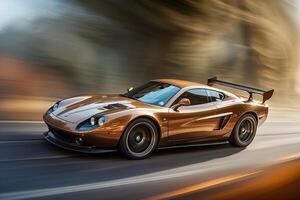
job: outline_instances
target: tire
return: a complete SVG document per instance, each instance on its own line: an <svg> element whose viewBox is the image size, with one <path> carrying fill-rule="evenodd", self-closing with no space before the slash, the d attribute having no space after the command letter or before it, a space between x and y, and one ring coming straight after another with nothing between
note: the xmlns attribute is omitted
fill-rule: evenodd
<svg viewBox="0 0 300 200"><path fill-rule="evenodd" d="M135 120L127 127L122 135L122 136L119 143L119 151L126 157L130 159L138 160L139 159L143 159L151 155L152 152L156 149L158 142L158 131L154 123L150 120L144 118L140 118L140 119Z"/></svg>
<svg viewBox="0 0 300 200"><path fill-rule="evenodd" d="M233 146L240 147L245 147L249 145L253 140L256 134L257 126L257 121L254 115L252 114L246 114L242 116L237 123L234 128L229 139L229 141Z"/></svg>

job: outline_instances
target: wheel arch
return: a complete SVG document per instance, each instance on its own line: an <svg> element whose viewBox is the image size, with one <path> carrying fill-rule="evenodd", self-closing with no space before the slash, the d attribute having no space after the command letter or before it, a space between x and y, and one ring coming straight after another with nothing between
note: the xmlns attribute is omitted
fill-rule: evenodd
<svg viewBox="0 0 300 200"><path fill-rule="evenodd" d="M243 113L239 118L240 119L245 115L250 114L254 116L256 120L257 124L259 122L258 118L258 114L256 112L252 111L247 111Z"/></svg>
<svg viewBox="0 0 300 200"><path fill-rule="evenodd" d="M228 139L230 143L234 146L243 147L247 146L251 143L255 136L255 133L254 135L252 139L251 139L249 143L244 146L238 143L241 143L237 141L235 131L236 128L238 123L239 123L244 116L248 115L252 115L254 118L256 122L256 125L258 124L258 114L256 112L252 111L247 111L243 113L239 116L239 118L236 122L230 134ZM258 126L256 126L255 131L256 134L257 127Z"/></svg>
<svg viewBox="0 0 300 200"><path fill-rule="evenodd" d="M229 133L231 133L227 135L230 137L233 131L236 126L236 125L242 117L248 114L250 114L254 116L257 123L259 122L258 119L258 114L256 112L252 111L245 111L247 112L243 112L238 118L235 122L233 127Z"/></svg>
<svg viewBox="0 0 300 200"><path fill-rule="evenodd" d="M158 144L159 144L161 137L161 128L158 122L154 117L147 115L142 115L131 119L127 124L122 131L121 138L122 136L126 130L129 125L136 120L141 119L147 119L151 121L155 126L157 130L158 134ZM119 145L119 142L118 143Z"/></svg>

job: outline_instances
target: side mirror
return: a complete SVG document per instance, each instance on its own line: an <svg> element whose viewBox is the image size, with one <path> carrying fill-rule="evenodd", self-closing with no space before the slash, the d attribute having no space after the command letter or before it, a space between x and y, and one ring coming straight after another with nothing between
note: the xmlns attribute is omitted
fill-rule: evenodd
<svg viewBox="0 0 300 200"><path fill-rule="evenodd" d="M187 98L183 98L177 103L179 104L174 105L173 109L174 111L178 111L178 108L182 106L187 106L191 105L191 103L189 99Z"/></svg>
<svg viewBox="0 0 300 200"><path fill-rule="evenodd" d="M129 92L133 90L135 88L131 87L127 89L127 92Z"/></svg>

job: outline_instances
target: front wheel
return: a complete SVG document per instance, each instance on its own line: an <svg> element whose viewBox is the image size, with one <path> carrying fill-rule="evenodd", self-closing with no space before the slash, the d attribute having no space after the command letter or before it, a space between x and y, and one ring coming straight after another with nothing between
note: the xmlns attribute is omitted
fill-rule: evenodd
<svg viewBox="0 0 300 200"><path fill-rule="evenodd" d="M249 145L253 140L256 134L257 126L257 121L255 117L251 114L245 114L245 115L241 117L235 126L231 135L229 139L229 142L234 146L241 147L245 147Z"/></svg>
<svg viewBox="0 0 300 200"><path fill-rule="evenodd" d="M120 152L125 156L128 158L133 159L143 159L149 156L155 149L157 145L158 141L158 132L156 127L153 122L147 119L142 119L142 118L134 121L127 127L120 140L119 147Z"/></svg>

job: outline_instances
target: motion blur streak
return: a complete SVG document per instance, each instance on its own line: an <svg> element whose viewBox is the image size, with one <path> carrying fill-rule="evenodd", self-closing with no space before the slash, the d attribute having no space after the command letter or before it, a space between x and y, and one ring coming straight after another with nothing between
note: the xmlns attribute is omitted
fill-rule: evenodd
<svg viewBox="0 0 300 200"><path fill-rule="evenodd" d="M126 4L120 0L108 1L55 0L51 1L33 0L22 1L12 0L1 0L0 8L0 119L41 120L41 116L46 108L58 99L87 92L120 93L130 86L136 86L150 79L165 78L175 78L201 82L212 76L218 76L229 81L248 84L261 88L275 88L276 93L270 105L282 105L283 101L295 107L295 99L300 99L297 84L299 80L298 47L298 38L299 34L297 1L265 0L244 0L162 1L154 0L140 1L128 0Z"/></svg>
<svg viewBox="0 0 300 200"><path fill-rule="evenodd" d="M251 176L256 174L260 172L261 171L257 171L255 172L247 173L243 173L227 176L212 180L195 185L170 192L152 197L146 200L157 200L174 198L181 195L187 195L192 192L194 192L205 189L223 184L232 182L233 181L237 181Z"/></svg>
<svg viewBox="0 0 300 200"><path fill-rule="evenodd" d="M173 178L183 176L179 174L169 174L171 175L150 176L146 177L140 176L142 177L135 177L124 179L108 181L107 182L95 183L80 185L64 187L54 188L50 188L37 190L33 190L0 194L0 198L8 200L31 199L31 198L44 197L56 195L61 194L65 194L84 191L91 190L107 188L121 186L132 184L136 184L153 181L163 180L169 178ZM239 179L244 178L255 174L259 172L254 172L250 173L247 173L228 176L214 180L209 181L189 188L185 188L178 191L165 194L164 195L152 198L150 199L156 199L154 198L162 199L189 192L214 186L220 184Z"/></svg>
<svg viewBox="0 0 300 200"><path fill-rule="evenodd" d="M272 199L276 200L283 199L295 200L299 199L300 191L299 192L300 180L299 170L300 166L300 160L294 160L277 166L266 169L262 172L251 178L232 183L226 186L220 186L205 192L200 191L192 193L184 193L180 198L175 197L170 199L203 199L216 200L220 199L225 200L232 200L241 199L241 197L246 200L253 200L251 199L264 200Z"/></svg>
<svg viewBox="0 0 300 200"><path fill-rule="evenodd" d="M255 1L251 0L233 1L222 0L210 1L177 1L172 5L150 0L145 3L148 8L156 11L168 21L183 30L182 32L173 43L174 47L169 56L171 61L183 65L187 65L190 67L199 67L199 62L203 66L207 66L223 64L222 60L236 59L236 63L231 67L235 73L235 64L245 69L245 73L249 73L248 81L259 77L258 83L269 87L275 84L273 80L290 80L291 76L290 72L293 72L296 67L296 55L293 43L297 41L297 30L286 12L284 1L277 0ZM181 5L186 10L181 10ZM292 7L288 10L291 14ZM219 20L222 19L221 25Z"/></svg>

